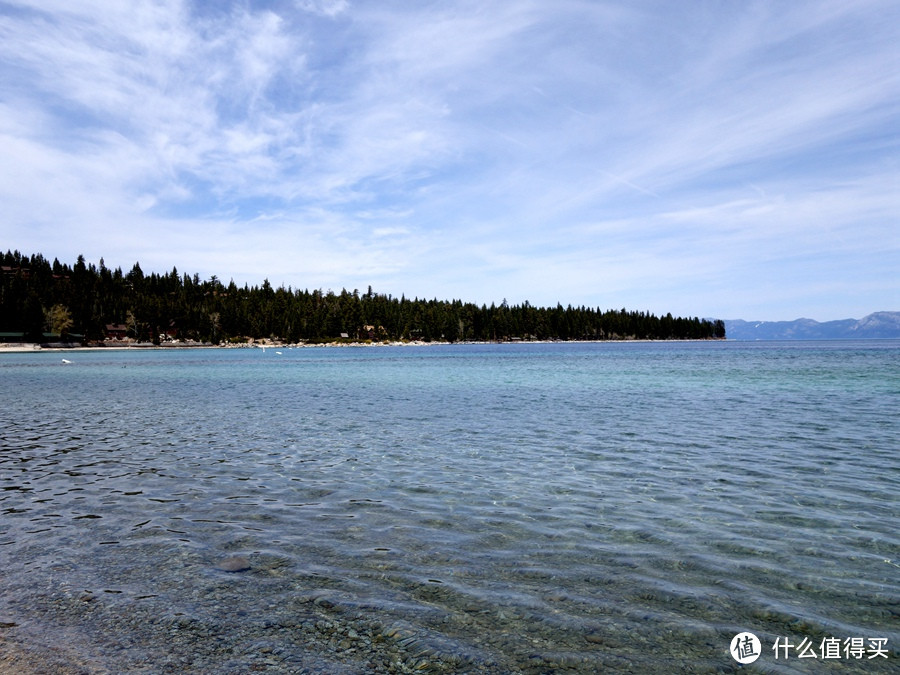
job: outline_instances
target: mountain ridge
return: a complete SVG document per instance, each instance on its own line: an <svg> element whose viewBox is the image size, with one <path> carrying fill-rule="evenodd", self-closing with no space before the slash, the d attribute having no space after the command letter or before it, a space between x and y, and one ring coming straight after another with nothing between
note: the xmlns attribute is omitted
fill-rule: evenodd
<svg viewBox="0 0 900 675"><path fill-rule="evenodd" d="M860 319L848 319L820 322L806 318L801 318L790 321L750 321L739 319L724 321L727 339L742 340L817 340L840 339L900 339L900 311L878 311L867 315Z"/></svg>

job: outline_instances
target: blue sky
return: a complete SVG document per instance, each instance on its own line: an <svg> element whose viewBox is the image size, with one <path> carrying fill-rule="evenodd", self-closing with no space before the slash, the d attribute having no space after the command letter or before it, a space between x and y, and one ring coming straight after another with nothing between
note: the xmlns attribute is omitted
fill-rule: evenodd
<svg viewBox="0 0 900 675"><path fill-rule="evenodd" d="M171 270L245 283L378 292L483 303L572 304L728 319L859 318L876 310L900 310L900 5L894 0L783 2L536 0L278 0L241 2L0 0L0 247L74 262L77 255L127 271L138 260L145 272Z"/></svg>

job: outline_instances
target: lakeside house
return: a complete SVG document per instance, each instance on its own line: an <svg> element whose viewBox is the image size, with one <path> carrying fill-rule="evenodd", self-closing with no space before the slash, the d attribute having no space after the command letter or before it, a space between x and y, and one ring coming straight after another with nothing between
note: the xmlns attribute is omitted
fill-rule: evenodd
<svg viewBox="0 0 900 675"><path fill-rule="evenodd" d="M358 330L358 338L361 340L383 340L387 338L387 333L383 326L365 325Z"/></svg>
<svg viewBox="0 0 900 675"><path fill-rule="evenodd" d="M26 342L24 332L0 332L0 343L10 344L11 343L22 343Z"/></svg>
<svg viewBox="0 0 900 675"><path fill-rule="evenodd" d="M127 328L125 324L105 324L105 337L109 340L122 340L126 338L127 334Z"/></svg>
<svg viewBox="0 0 900 675"><path fill-rule="evenodd" d="M24 280L28 280L30 277L30 269L25 267L0 266L0 272L5 276L13 277L18 275Z"/></svg>
<svg viewBox="0 0 900 675"><path fill-rule="evenodd" d="M68 348L80 346L84 341L84 335L68 333L62 334L45 332L40 335L40 340L35 339L36 336L17 331L0 332L0 344L11 345L40 345L41 347Z"/></svg>

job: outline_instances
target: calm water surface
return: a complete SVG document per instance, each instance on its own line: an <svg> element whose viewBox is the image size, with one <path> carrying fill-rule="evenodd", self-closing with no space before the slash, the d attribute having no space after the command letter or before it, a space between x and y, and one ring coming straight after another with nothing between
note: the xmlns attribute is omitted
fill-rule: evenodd
<svg viewBox="0 0 900 675"><path fill-rule="evenodd" d="M763 672L896 672L900 637L900 342L666 343L435 346L424 348L335 348L81 352L20 354L0 354L0 561L3 587L0 639L56 650L88 672L364 672L368 670L472 672L737 671L728 651L732 635L745 630L760 636L764 654L751 668ZM774 659L775 638L819 644L827 638L886 638L889 658ZM223 571L223 561L237 557L241 572Z"/></svg>

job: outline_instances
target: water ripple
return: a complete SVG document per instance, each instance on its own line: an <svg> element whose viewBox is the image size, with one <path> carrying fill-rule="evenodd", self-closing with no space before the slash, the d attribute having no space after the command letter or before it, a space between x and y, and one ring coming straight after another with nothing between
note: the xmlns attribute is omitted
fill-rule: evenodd
<svg viewBox="0 0 900 675"><path fill-rule="evenodd" d="M896 530L900 476L896 446L900 349L648 344L432 348L428 350L297 350L285 353L274 368L257 350L86 355L70 368L52 368L40 354L0 360L9 395L0 429L0 554L7 574L3 622L27 625L30 611L52 625L92 621L83 607L131 626L131 639L165 650L154 629L160 617L213 624L227 602L243 635L257 634L256 616L288 626L290 610L318 613L306 631L347 620L416 658L444 658L448 666L504 672L622 667L621 659L651 669L684 657L712 670L732 667L723 651L734 632L751 629L771 643L776 636L822 637L887 636L896 649L900 545ZM248 562L237 575L216 568L229 555Z"/></svg>

